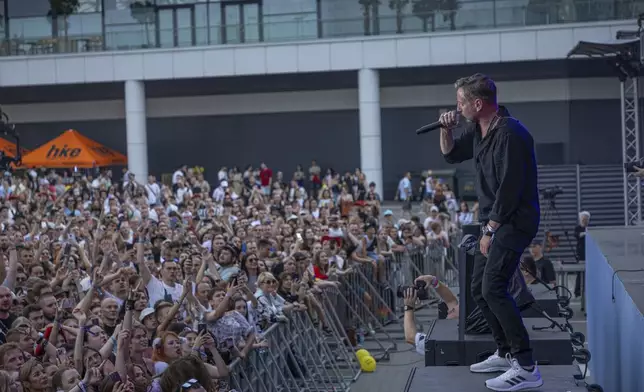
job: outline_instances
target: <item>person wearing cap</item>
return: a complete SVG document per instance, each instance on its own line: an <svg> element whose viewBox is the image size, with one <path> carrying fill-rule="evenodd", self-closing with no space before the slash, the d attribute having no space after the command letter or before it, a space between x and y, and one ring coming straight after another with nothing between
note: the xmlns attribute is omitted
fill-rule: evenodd
<svg viewBox="0 0 644 392"><path fill-rule="evenodd" d="M383 215L384 219L381 225L381 227L388 226L396 227L394 220L393 219L393 214L392 210L389 209L385 211Z"/></svg>
<svg viewBox="0 0 644 392"><path fill-rule="evenodd" d="M141 311L139 318L140 323L144 326L147 331L151 341L156 334L156 330L158 326L158 323L155 314L155 308L148 307Z"/></svg>
<svg viewBox="0 0 644 392"><path fill-rule="evenodd" d="M430 231L431 229L431 224L436 221L440 223L439 213L439 209L436 205L432 205L430 209L429 214L423 223L423 225L426 231Z"/></svg>
<svg viewBox="0 0 644 392"><path fill-rule="evenodd" d="M222 280L227 282L239 274L240 270L238 266L238 260L240 251L232 244L225 244L219 251L217 261L218 259L219 268L218 272Z"/></svg>
<svg viewBox="0 0 644 392"><path fill-rule="evenodd" d="M486 373L505 371L501 375L486 381L486 388L496 391L517 391L538 388L544 384L541 375L533 359L529 336L513 297L507 291L523 252L537 234L540 220L539 198L534 140L527 129L504 108L497 104L497 89L493 80L485 75L477 74L459 80L455 83L457 110L446 112L440 115L440 148L446 161L452 165L474 159L476 191L480 206L479 220L482 224L479 251L475 255L474 270L472 276L472 294L491 330L498 350L487 359L470 367L471 372ZM454 139L453 130L459 126L460 115L468 120L460 137Z"/></svg>

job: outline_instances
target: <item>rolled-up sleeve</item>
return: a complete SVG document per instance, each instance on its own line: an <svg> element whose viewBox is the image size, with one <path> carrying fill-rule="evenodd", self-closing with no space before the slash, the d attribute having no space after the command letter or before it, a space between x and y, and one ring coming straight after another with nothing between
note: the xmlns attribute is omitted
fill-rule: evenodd
<svg viewBox="0 0 644 392"><path fill-rule="evenodd" d="M511 216L519 207L523 192L525 188L525 176L528 159L525 146L525 141L518 135L511 131L509 131L500 136L495 154L495 168L499 184L496 194L496 198L489 215L489 219L502 224L510 221Z"/></svg>
<svg viewBox="0 0 644 392"><path fill-rule="evenodd" d="M475 129L472 127L468 127L459 137L454 139L454 145L452 149L448 154L444 154L444 157L447 163L454 164L460 163L469 160L473 158L474 143Z"/></svg>

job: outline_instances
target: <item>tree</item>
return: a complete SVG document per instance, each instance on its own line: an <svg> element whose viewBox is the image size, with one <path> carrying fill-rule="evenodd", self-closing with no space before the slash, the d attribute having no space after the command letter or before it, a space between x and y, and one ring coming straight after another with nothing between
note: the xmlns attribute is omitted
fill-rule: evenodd
<svg viewBox="0 0 644 392"><path fill-rule="evenodd" d="M404 11L407 6L410 2L410 0L390 0L389 5L389 9L396 11L396 34L403 34L403 29Z"/></svg>
<svg viewBox="0 0 644 392"><path fill-rule="evenodd" d="M458 0L414 0L411 12L423 21L423 31L426 32L430 31L428 27L429 22L431 22L431 31L435 31L435 17L436 13L442 13L444 21L450 20L450 30L456 30L455 21L456 12L460 5Z"/></svg>
<svg viewBox="0 0 644 392"><path fill-rule="evenodd" d="M380 4L380 0L359 0L359 4L361 5L363 13L364 31L364 35L372 35L372 13L376 15L376 24L377 22L378 7Z"/></svg>
<svg viewBox="0 0 644 392"><path fill-rule="evenodd" d="M131 16L140 23L145 26L146 40L146 44L148 47L152 46L150 36L149 25L155 21L154 3L152 1L142 0L136 0L132 2L131 1L130 6Z"/></svg>
<svg viewBox="0 0 644 392"><path fill-rule="evenodd" d="M421 19L423 28L423 32L435 31L435 20L434 16L436 10L440 8L441 0L414 0L412 7L412 11L414 15ZM429 30L428 25L431 20L431 30Z"/></svg>
<svg viewBox="0 0 644 392"><path fill-rule="evenodd" d="M455 20L456 12L458 9L460 4L459 4L458 0L442 0L440 6L440 10L443 11L443 15L444 21L450 20L450 28L452 31L456 30Z"/></svg>
<svg viewBox="0 0 644 392"><path fill-rule="evenodd" d="M68 43L67 42L69 27L68 20L69 16L74 14L79 9L79 0L49 0L50 5L50 9L47 16L52 24L52 29L55 36L58 36L61 29L60 23L62 22L63 25L62 30L65 38L64 43L64 51L66 51Z"/></svg>

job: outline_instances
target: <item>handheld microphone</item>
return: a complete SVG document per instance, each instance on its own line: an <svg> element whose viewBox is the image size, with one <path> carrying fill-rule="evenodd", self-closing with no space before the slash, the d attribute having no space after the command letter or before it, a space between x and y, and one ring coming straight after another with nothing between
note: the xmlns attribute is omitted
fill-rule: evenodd
<svg viewBox="0 0 644 392"><path fill-rule="evenodd" d="M421 127L416 130L416 134L419 135L431 132L442 127L440 121L437 121L432 123L425 125Z"/></svg>
<svg viewBox="0 0 644 392"><path fill-rule="evenodd" d="M423 134L428 133L441 128L442 126L440 122L441 121L438 121L425 125L421 127L416 130L416 134L419 135ZM460 112L456 110L456 123L458 124L460 116Z"/></svg>

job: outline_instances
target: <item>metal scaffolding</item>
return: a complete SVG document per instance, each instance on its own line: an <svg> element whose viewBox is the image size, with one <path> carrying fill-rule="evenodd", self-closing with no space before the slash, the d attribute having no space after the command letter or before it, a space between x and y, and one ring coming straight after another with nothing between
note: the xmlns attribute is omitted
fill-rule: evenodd
<svg viewBox="0 0 644 392"><path fill-rule="evenodd" d="M639 137L640 133L639 104L639 77L629 77L621 81L622 136L623 160L626 168L629 164L639 166L640 158L640 144ZM626 225L638 225L642 223L641 179L624 169L624 202Z"/></svg>
<svg viewBox="0 0 644 392"><path fill-rule="evenodd" d="M568 57L580 56L598 58L606 58L609 64L616 72L621 84L622 138L623 161L625 169L623 173L625 225L642 225L642 186L640 178L625 168L636 166L640 167L644 165L641 161L640 150L640 99L639 76L644 68L644 47L643 26L644 14L638 18L638 29L633 31L617 31L617 40L629 40L631 41L611 44L584 42L580 42L569 52Z"/></svg>

